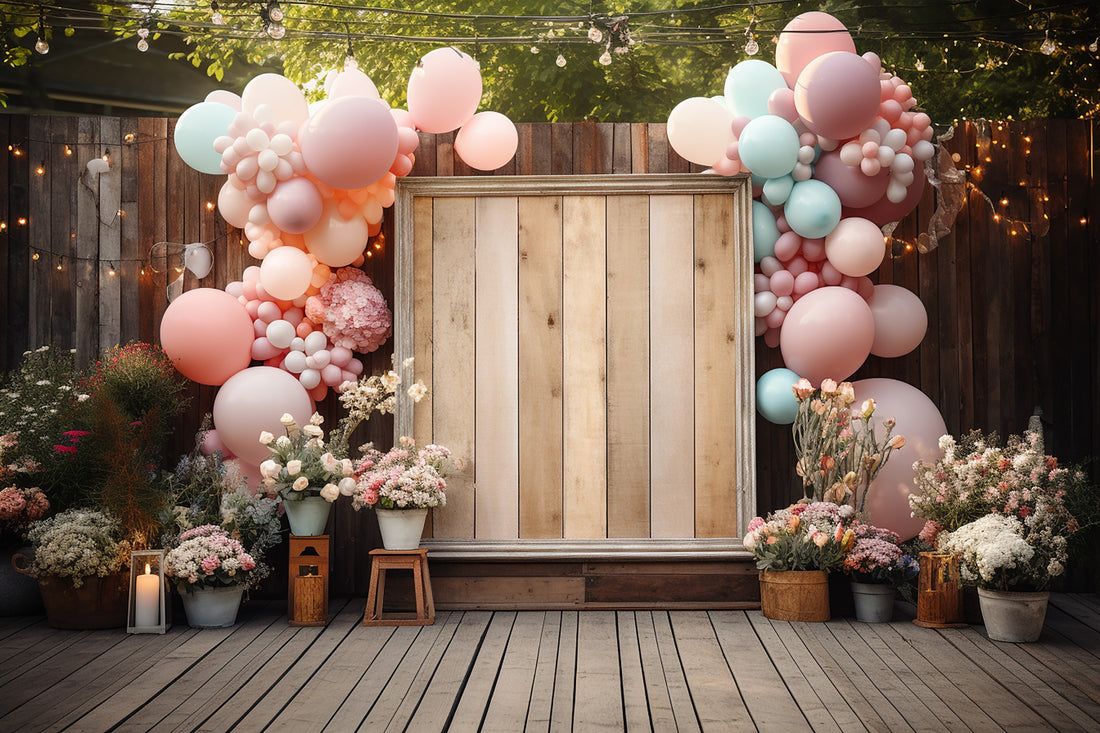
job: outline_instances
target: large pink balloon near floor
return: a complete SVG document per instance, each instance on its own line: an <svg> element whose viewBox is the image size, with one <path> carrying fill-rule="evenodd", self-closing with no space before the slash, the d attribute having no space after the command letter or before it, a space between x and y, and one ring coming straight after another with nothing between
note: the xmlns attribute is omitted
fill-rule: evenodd
<svg viewBox="0 0 1100 733"><path fill-rule="evenodd" d="M897 423L893 433L903 435L907 442L902 449L893 453L872 484L867 502L868 522L894 530L905 540L914 537L923 526L925 520L912 517L907 497L915 491L913 463L917 461L933 461L941 455L938 443L940 437L947 433L946 425L936 405L920 390L906 383L886 378L871 378L854 382L856 406L869 397L877 402L875 416L877 424L892 416Z"/></svg>
<svg viewBox="0 0 1100 733"><path fill-rule="evenodd" d="M800 298L789 310L780 330L780 347L786 367L817 386L827 377L838 381L848 378L863 364L869 354L874 338L874 321L868 304L854 291L838 286L818 288Z"/></svg>
<svg viewBox="0 0 1100 733"><path fill-rule="evenodd" d="M320 181L334 188L347 190L363 188L380 179L393 164L398 148L397 126L387 106L377 100L359 96L350 96L330 100L302 126L299 140L303 159L310 172Z"/></svg>
<svg viewBox="0 0 1100 733"><path fill-rule="evenodd" d="M266 431L276 436L285 434L279 418L285 413L291 414L299 425L307 424L314 405L305 389L294 375L277 368L262 366L249 368L233 376L223 384L214 401L213 414L214 423L225 446L247 464L258 465L269 456L269 449L257 441L261 432Z"/></svg>
<svg viewBox="0 0 1100 733"><path fill-rule="evenodd" d="M900 357L910 352L918 346L926 333L928 321L927 311L919 297L914 293L903 287L890 284L882 284L874 287L873 293L868 302L875 322L875 338L870 352L877 356L888 358Z"/></svg>
<svg viewBox="0 0 1100 733"><path fill-rule="evenodd" d="M236 298L222 290L207 288L198 288L183 293L170 303L162 318L160 332L162 347L178 371L191 380L208 385L220 385L233 375L248 367L254 334L252 320L243 306Z"/></svg>
<svg viewBox="0 0 1100 733"><path fill-rule="evenodd" d="M445 133L461 127L474 115L481 100L483 85L479 66L476 60L453 47L434 49L421 59L410 75L407 91L408 110L418 129L428 133Z"/></svg>
<svg viewBox="0 0 1100 733"><path fill-rule="evenodd" d="M814 11L798 15L786 25L777 42L775 56L776 60L775 65L790 88L794 87L801 72L811 61L824 54L836 51L856 52L854 41L844 25L838 19L824 12Z"/></svg>

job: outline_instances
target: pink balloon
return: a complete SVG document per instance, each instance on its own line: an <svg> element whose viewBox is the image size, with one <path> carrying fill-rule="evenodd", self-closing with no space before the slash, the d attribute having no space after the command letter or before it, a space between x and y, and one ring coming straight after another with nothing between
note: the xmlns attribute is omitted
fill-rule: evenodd
<svg viewBox="0 0 1100 733"><path fill-rule="evenodd" d="M845 164L841 158L839 149L821 155L814 167L813 178L828 184L837 194L843 206L862 207L871 205L884 196L890 179L889 171L884 170L875 176L866 176L859 167Z"/></svg>
<svg viewBox="0 0 1100 733"><path fill-rule="evenodd" d="M244 479L249 488L254 495L268 491L268 487L262 486L262 476L258 467L247 463L232 456L228 463L227 468L235 465L240 476Z"/></svg>
<svg viewBox="0 0 1100 733"><path fill-rule="evenodd" d="M819 276L815 273L807 271L796 276L793 288L793 293L797 296L801 297L817 289L821 284Z"/></svg>
<svg viewBox="0 0 1100 733"><path fill-rule="evenodd" d="M801 73L794 88L796 108L809 129L819 135L838 140L842 140L857 136L871 124L877 115L880 101L880 91L877 72L861 57L849 52L832 52L819 57L810 62Z"/></svg>
<svg viewBox="0 0 1100 733"><path fill-rule="evenodd" d="M803 240L799 235L791 231L788 231L781 234L776 241L774 248L775 257L780 260L786 262L799 254L800 249L803 245Z"/></svg>
<svg viewBox="0 0 1100 733"><path fill-rule="evenodd" d="M804 239L802 245L802 255L808 262L820 262L826 258L825 240L821 239Z"/></svg>
<svg viewBox="0 0 1100 733"><path fill-rule="evenodd" d="M482 80L479 66L476 60L452 47L434 49L423 57L410 74L407 92L408 110L418 129L430 133L445 133L461 127L474 115L480 102L482 93Z"/></svg>
<svg viewBox="0 0 1100 733"><path fill-rule="evenodd" d="M303 235L306 247L321 263L334 267L343 267L349 265L362 255L369 238L369 225L363 217L357 214L348 219L341 216L337 204L330 200L325 206L317 225Z"/></svg>
<svg viewBox="0 0 1100 733"><path fill-rule="evenodd" d="M267 199L267 211L272 223L282 231L293 234L302 234L317 224L323 211L323 199L316 186L307 178L297 177L278 183Z"/></svg>
<svg viewBox="0 0 1100 733"><path fill-rule="evenodd" d="M854 292L840 287L824 287L807 294L798 300L788 312L780 334L780 346L786 367L817 385L826 378L841 380L848 378L863 364L869 354L874 337L874 320L867 303Z"/></svg>
<svg viewBox="0 0 1100 733"><path fill-rule="evenodd" d="M217 205L219 212L228 224L237 228L243 228L249 219L249 212L255 203L245 190L239 189L227 182L222 185L219 192Z"/></svg>
<svg viewBox="0 0 1100 733"><path fill-rule="evenodd" d="M415 129L409 127L399 126L398 131L399 142L398 151L401 154L408 155L414 153L419 144L419 136Z"/></svg>
<svg viewBox="0 0 1100 733"><path fill-rule="evenodd" d="M213 407L214 422L224 444L244 461L256 466L268 457L269 449L257 441L261 432L266 431L278 436L285 433L279 419L285 413L291 414L299 425L306 424L312 412L312 405L309 396L295 377L284 371L271 367L251 367L240 372L227 380L218 392Z"/></svg>
<svg viewBox="0 0 1100 733"><path fill-rule="evenodd" d="M331 363L321 368L321 377L322 383L330 387L338 386L344 381L342 377L342 371L340 367Z"/></svg>
<svg viewBox="0 0 1100 733"><path fill-rule="evenodd" d="M518 134L512 121L504 115L493 111L485 111L473 115L459 130L454 141L454 150L467 164L476 169L486 171L494 170L506 164L515 154L518 143Z"/></svg>
<svg viewBox="0 0 1100 733"><path fill-rule="evenodd" d="M781 117L789 122L794 123L798 120L798 113L795 106L794 95L792 90L788 88L780 88L771 93L767 101L767 107L770 114Z"/></svg>
<svg viewBox="0 0 1100 733"><path fill-rule="evenodd" d="M360 96L372 99L379 99L379 94L376 86L368 76L358 69L345 69L335 75L327 94L329 99L351 96Z"/></svg>
<svg viewBox="0 0 1100 733"><path fill-rule="evenodd" d="M265 301L258 304L256 318L265 322L270 323L281 318L281 310L276 303L269 301Z"/></svg>
<svg viewBox="0 0 1100 733"><path fill-rule="evenodd" d="M203 454L208 456L213 454L221 450L223 459L227 460L233 457L232 453L226 448L219 435L217 429L210 429L205 433L202 444L200 446L200 450Z"/></svg>
<svg viewBox="0 0 1100 733"><path fill-rule="evenodd" d="M163 315L160 328L161 346L178 371L191 380L208 385L220 385L236 373L248 367L254 333L251 319L245 308L236 298L222 290L207 288L197 288L183 293L171 302Z"/></svg>
<svg viewBox="0 0 1100 733"><path fill-rule="evenodd" d="M252 344L251 351L252 358L259 361L265 361L273 359L281 354L283 350L273 346L270 342L264 335L255 339Z"/></svg>
<svg viewBox="0 0 1100 733"><path fill-rule="evenodd" d="M798 15L787 24L779 37L776 47L776 68L780 71L788 86L794 88L801 72L815 58L830 52L843 51L855 54L856 49L854 42L843 23L827 13L815 11Z"/></svg>
<svg viewBox="0 0 1100 733"><path fill-rule="evenodd" d="M290 122L298 126L309 117L308 103L301 91L292 81L278 74L272 73L264 73L255 77L248 82L242 93L242 111L256 118L257 109L265 107L272 117L274 122Z"/></svg>
<svg viewBox="0 0 1100 733"><path fill-rule="evenodd" d="M903 287L890 284L876 285L868 303L875 322L875 338L870 352L877 356L889 358L900 357L910 352L919 345L927 330L927 312L921 300L917 295Z"/></svg>
<svg viewBox="0 0 1100 733"><path fill-rule="evenodd" d="M205 97L204 101L208 102L212 102L225 105L239 112L242 110L242 101L241 97L234 93L227 90L218 89L212 91Z"/></svg>
<svg viewBox="0 0 1100 733"><path fill-rule="evenodd" d="M885 195L875 203L863 208L855 208L843 207L842 212L842 217L858 217L870 220L881 227L895 221L899 221L915 209L923 194L925 179L922 171L918 170L912 184L908 187L906 195L902 201L897 203L891 202Z"/></svg>
<svg viewBox="0 0 1100 733"><path fill-rule="evenodd" d="M323 183L338 189L355 189L367 187L387 173L397 153L398 143L397 125L386 107L377 100L359 96L353 96L331 100L302 126L299 139L303 159L309 171Z"/></svg>
<svg viewBox="0 0 1100 733"><path fill-rule="evenodd" d="M270 295L281 300L292 300L303 294L309 288L313 270L313 266L307 254L295 247L283 246L275 249L268 253L261 264L261 285Z"/></svg>
<svg viewBox="0 0 1100 733"><path fill-rule="evenodd" d="M856 217L843 218L825 238L826 254L830 263L841 273L854 278L869 274L878 268L885 254L885 240L881 231L876 224L868 220Z"/></svg>
<svg viewBox="0 0 1100 733"><path fill-rule="evenodd" d="M353 352L348 348L341 346L335 346L330 350L331 358L331 363L342 368L347 366L353 357Z"/></svg>
<svg viewBox="0 0 1100 733"><path fill-rule="evenodd" d="M904 447L892 455L871 485L867 501L867 521L879 526L894 530L905 540L914 537L923 526L924 520L912 517L907 497L915 491L913 463L917 461L933 461L941 455L938 443L940 437L947 433L946 425L936 405L917 388L900 381L882 378L871 378L854 382L856 406L869 397L878 403L874 416L878 424L892 416L896 421L895 434L902 435L907 441Z"/></svg>
<svg viewBox="0 0 1100 733"><path fill-rule="evenodd" d="M770 289L777 297L788 296L793 292L795 279L793 275L787 270L781 270L774 273L770 279Z"/></svg>

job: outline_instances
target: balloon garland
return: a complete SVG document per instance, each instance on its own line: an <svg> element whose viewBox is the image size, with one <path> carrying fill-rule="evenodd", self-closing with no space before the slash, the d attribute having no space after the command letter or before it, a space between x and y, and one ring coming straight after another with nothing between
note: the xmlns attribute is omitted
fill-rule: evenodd
<svg viewBox="0 0 1100 733"><path fill-rule="evenodd" d="M392 314L382 294L360 268L369 239L381 231L384 210L393 204L396 180L412 172L419 134L458 131L454 151L473 168L490 171L507 163L515 154L518 138L514 124L501 113L477 110L483 93L480 67L473 58L451 47L428 52L411 72L408 87L408 110L391 109L367 75L354 67L327 75L325 99L309 103L297 85L279 74L262 74L250 80L240 96L220 89L184 112L175 125L174 146L185 163L202 173L226 175L216 203L225 221L243 231L250 255L262 261L221 290L199 287L171 301L161 322L161 342L181 374L202 384L220 386L214 405L213 443L252 466L267 452L257 441L260 430L277 430L281 414L290 413L302 424L308 419L310 403L358 378L364 366L353 354L376 351L392 334Z"/></svg>

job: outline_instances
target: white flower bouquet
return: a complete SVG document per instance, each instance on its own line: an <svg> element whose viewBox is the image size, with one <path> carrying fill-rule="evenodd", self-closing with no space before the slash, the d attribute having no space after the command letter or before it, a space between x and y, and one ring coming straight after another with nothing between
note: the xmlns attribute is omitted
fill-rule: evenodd
<svg viewBox="0 0 1100 733"><path fill-rule="evenodd" d="M239 542L230 537L224 529L215 525L204 525L187 531L180 535L179 544L168 552L165 558L165 574L173 579L182 594L192 587L212 588L239 585L249 585L258 578L256 573L257 563Z"/></svg>
<svg viewBox="0 0 1100 733"><path fill-rule="evenodd" d="M71 578L75 588L81 587L86 577L93 576L104 577L128 566L131 546L123 537L123 528L118 520L102 512L73 509L35 523L26 535L36 550L31 572L37 576L50 576Z"/></svg>
<svg viewBox="0 0 1100 733"><path fill-rule="evenodd" d="M1048 588L1052 580L1064 573L1067 556L1067 538L1053 527L1045 525L1040 516L1038 521L1029 522L1016 516L997 513L990 513L951 532L941 532L937 539L937 550L957 555L960 559L962 580L966 583L990 590L1011 591L1042 591Z"/></svg>
<svg viewBox="0 0 1100 733"><path fill-rule="evenodd" d="M277 487L284 500L297 501L309 496L320 496L330 503L342 494L351 496L356 485L353 462L347 458L338 458L325 446L323 429L319 428L324 418L315 412L308 424L299 427L291 415L285 413L281 418L286 434L277 438L265 430L259 437L260 442L268 446L272 456L259 465L262 479L266 486Z"/></svg>

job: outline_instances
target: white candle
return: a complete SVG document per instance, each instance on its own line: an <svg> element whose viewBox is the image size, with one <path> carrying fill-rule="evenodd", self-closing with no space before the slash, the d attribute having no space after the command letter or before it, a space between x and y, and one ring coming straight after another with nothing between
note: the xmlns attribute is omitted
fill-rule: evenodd
<svg viewBox="0 0 1100 733"><path fill-rule="evenodd" d="M150 573L150 565L146 564L145 573L136 577L135 627L148 627L157 626L159 622L160 600L160 575Z"/></svg>

